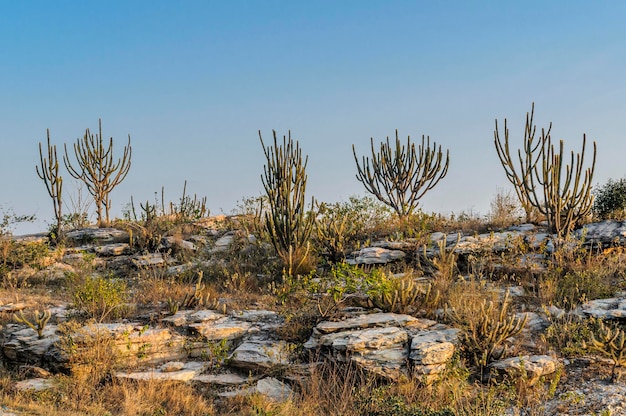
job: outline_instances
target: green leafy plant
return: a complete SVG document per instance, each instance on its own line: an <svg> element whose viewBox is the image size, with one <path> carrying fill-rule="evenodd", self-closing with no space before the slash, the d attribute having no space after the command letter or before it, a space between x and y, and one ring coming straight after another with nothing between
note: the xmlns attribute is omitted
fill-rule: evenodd
<svg viewBox="0 0 626 416"><path fill-rule="evenodd" d="M406 146L401 143L396 129L395 147L392 146L388 136L386 142L381 143L378 153L374 146L374 139L371 137L371 158L363 156L360 163L355 148L353 144L353 153L357 168L357 179L365 186L366 190L379 200L393 209L399 217L403 218L411 214L419 204L419 200L441 180L446 176L449 164L449 151L446 151L445 162L440 145L438 149L435 143L431 146L429 137L422 136L422 141L416 150L415 145L408 136Z"/></svg>
<svg viewBox="0 0 626 416"><path fill-rule="evenodd" d="M73 290L72 294L74 306L89 317L101 322L110 317L115 318L121 315L128 297L127 287L123 280L117 279L112 276L104 276L100 275L88 276L82 279L75 275L68 275L68 279Z"/></svg>
<svg viewBox="0 0 626 416"><path fill-rule="evenodd" d="M615 180L609 179L605 184L593 190L593 193L595 197L592 210L594 217L603 220L609 219L624 220L626 217L626 179L622 178L623 179Z"/></svg>
<svg viewBox="0 0 626 416"><path fill-rule="evenodd" d="M34 313L32 320L31 320L24 315L23 311L19 311L19 312L13 315L13 317L16 322L25 324L37 332L38 338L41 339L45 336L42 335L46 325L51 317L51 313L48 309L41 312L40 313L37 309Z"/></svg>

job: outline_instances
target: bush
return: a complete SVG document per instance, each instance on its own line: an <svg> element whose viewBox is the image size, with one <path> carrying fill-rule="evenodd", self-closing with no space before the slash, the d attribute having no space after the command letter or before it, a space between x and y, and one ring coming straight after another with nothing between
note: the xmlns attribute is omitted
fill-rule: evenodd
<svg viewBox="0 0 626 416"><path fill-rule="evenodd" d="M620 179L616 181L609 179L606 184L600 187L594 191L595 198L592 210L594 218L603 219L601 220L611 219L622 220L626 219L626 179Z"/></svg>
<svg viewBox="0 0 626 416"><path fill-rule="evenodd" d="M68 278L70 285L74 287L73 294L73 298L74 306L80 311L99 322L103 321L107 318L117 318L121 316L124 305L127 300L128 296L126 289L126 284L121 280L113 278L110 276L90 276L81 281L76 275L70 275Z"/></svg>

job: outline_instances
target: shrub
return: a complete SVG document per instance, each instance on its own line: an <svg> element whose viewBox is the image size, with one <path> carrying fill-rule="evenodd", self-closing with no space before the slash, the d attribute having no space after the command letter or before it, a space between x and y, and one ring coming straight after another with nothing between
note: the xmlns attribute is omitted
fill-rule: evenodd
<svg viewBox="0 0 626 416"><path fill-rule="evenodd" d="M595 199L593 205L592 211L594 217L602 220L611 219L622 220L626 219L626 179L613 180L609 179L606 184L594 190Z"/></svg>
<svg viewBox="0 0 626 416"><path fill-rule="evenodd" d="M107 276L96 275L87 277L82 280L75 275L69 275L68 279L73 290L72 296L75 307L89 317L101 322L108 318L117 318L122 314L124 305L128 298L126 290L126 284L121 280Z"/></svg>

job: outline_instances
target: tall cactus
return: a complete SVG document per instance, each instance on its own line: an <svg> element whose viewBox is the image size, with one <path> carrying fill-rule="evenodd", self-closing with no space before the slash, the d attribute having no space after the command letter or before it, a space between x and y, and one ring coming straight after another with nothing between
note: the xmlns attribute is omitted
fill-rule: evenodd
<svg viewBox="0 0 626 416"><path fill-rule="evenodd" d="M417 208L420 199L442 179L446 176L449 164L449 150L446 151L445 162L441 146L437 147L434 141L431 148L430 137L422 136L422 141L417 150L408 135L406 146L401 143L396 129L395 148L390 144L389 136L380 146L378 153L374 146L374 139L371 137L371 158L363 156L360 164L353 144L353 153L358 170L357 179L365 186L366 190L379 200L393 209L402 218L409 216Z"/></svg>
<svg viewBox="0 0 626 416"><path fill-rule="evenodd" d="M265 211L265 225L273 245L281 259L289 275L296 275L306 270L306 261L309 255L309 241L315 221L315 216L311 211L307 211L305 204L305 194L307 178L306 171L308 156L303 159L302 154L298 141L293 141L289 130L288 136L283 136L283 143L279 145L275 131L273 131L274 146L266 146L259 130L259 136L267 162L264 166L264 173L262 181L269 203L269 210ZM311 198L311 210L314 205L314 198Z"/></svg>
<svg viewBox="0 0 626 416"><path fill-rule="evenodd" d="M544 140L535 141L536 126L533 121L534 117L534 104L533 102L531 112L526 114L526 122L524 132L523 149L518 149L517 162L519 162L519 172L517 171L516 162L511 156L509 144L509 130L507 124L507 119L504 120L504 143L502 143L499 135L498 120L495 121L494 140L494 144L508 180L512 183L519 201L525 213L527 223L532 222L532 217L534 206L526 186L524 185L530 181L530 176L537 165L543 151ZM552 126L551 122L546 133L543 129L541 135L550 135Z"/></svg>
<svg viewBox="0 0 626 416"><path fill-rule="evenodd" d="M39 142L40 165L36 166L36 171L38 176L44 183L49 195L53 201L54 213L56 221L56 234L55 239L57 243L63 240L62 219L62 190L63 180L59 173L59 166L56 148L56 145L51 145L50 138L49 129L47 129L47 150L48 154L47 159L44 155L41 142Z"/></svg>
<svg viewBox="0 0 626 416"><path fill-rule="evenodd" d="M70 162L66 145L65 149L64 162L71 176L84 182L96 205L98 227L104 226L109 224L110 193L128 174L131 164L132 149L130 143L130 134L128 138L128 143L124 148L122 157L114 162L113 153L113 137L110 138L108 147L105 148L103 141L101 119L99 119L99 134L93 135L88 128L82 139L78 139L73 146L78 165L76 169Z"/></svg>
<svg viewBox="0 0 626 416"><path fill-rule="evenodd" d="M536 126L532 123L534 108L534 103L531 112L527 117L523 147L518 153L520 171L518 172L510 156L507 127L505 118L505 141L504 146L499 139L496 120L496 131L494 135L494 141L498 155L509 180L513 183L522 205L527 204L524 208L529 215L528 207L534 207L547 218L549 229L560 239L569 234L577 224L583 221L591 211L593 200L591 191L596 159L596 142L593 143L593 159L590 167L584 168L584 163L586 144L586 135L583 135L582 149L580 153L571 152L569 164L565 161L564 142L560 140L558 153L551 141L551 122L547 131L542 129L538 142L534 142Z"/></svg>

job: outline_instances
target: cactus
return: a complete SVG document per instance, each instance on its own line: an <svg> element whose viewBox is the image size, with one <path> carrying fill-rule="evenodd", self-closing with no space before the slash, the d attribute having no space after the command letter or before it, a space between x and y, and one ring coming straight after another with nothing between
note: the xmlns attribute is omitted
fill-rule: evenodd
<svg viewBox="0 0 626 416"><path fill-rule="evenodd" d="M59 166L57 154L56 145L51 145L50 138L49 129L47 129L47 142L48 158L44 157L41 141L39 143L40 165L35 167L37 174L44 183L49 195L53 201L54 213L56 221L56 231L55 240L58 244L63 239L62 220L62 192L63 178L59 174Z"/></svg>
<svg viewBox="0 0 626 416"><path fill-rule="evenodd" d="M613 362L610 381L614 382L618 380L617 369L626 365L626 336L624 330L616 327L612 329L601 321L599 323L599 340L592 332L591 337L591 342L590 349L598 352L610 358Z"/></svg>
<svg viewBox="0 0 626 416"><path fill-rule="evenodd" d="M366 190L382 202L392 208L402 218L408 217L417 208L420 199L442 179L446 176L449 164L449 151L446 151L446 157L444 162L441 146L437 147L434 141L431 148L430 137L422 136L422 141L417 150L408 136L406 146L402 145L396 129L395 147L393 149L388 136L386 142L382 142L377 153L374 147L374 139L371 137L371 158L363 156L362 163L360 163L353 144L353 153L358 171L356 178L365 186Z"/></svg>
<svg viewBox="0 0 626 416"><path fill-rule="evenodd" d="M71 176L84 182L89 192L93 196L97 213L97 223L100 228L109 224L110 193L128 174L131 164L132 149L130 143L130 134L128 138L128 143L124 148L122 157L114 162L113 155L113 138L111 137L107 148L105 149L103 140L101 120L99 120L99 134L95 135L87 129L82 139L78 139L73 148L78 165L76 169L72 164L71 165L66 145L65 149L64 162Z"/></svg>
<svg viewBox="0 0 626 416"><path fill-rule="evenodd" d="M505 351L503 344L507 339L520 333L525 325L528 317L525 313L523 318L517 317L508 313L508 308L510 304L509 297L509 292L507 291L499 307L499 311L495 310L496 306L493 301L482 301L480 314L477 319L462 319L454 309L446 309L446 314L454 321L461 324L465 322L467 327L463 333L461 339L477 365L482 369L488 365L491 361L501 358Z"/></svg>
<svg viewBox="0 0 626 416"><path fill-rule="evenodd" d="M40 313L37 309L34 315L34 322L32 322L24 315L23 311L19 311L19 313L13 315L15 321L19 323L23 323L31 328L36 331L39 339L43 339L43 332L46 325L51 317L51 313L48 309Z"/></svg>
<svg viewBox="0 0 626 416"><path fill-rule="evenodd" d="M305 200L305 192L307 179L306 168L308 157L302 158L302 153L297 141L292 141L290 131L288 137L284 136L282 145L278 144L276 132L273 130L274 145L266 147L259 130L259 137L267 160L262 177L262 182L269 201L269 210L264 213L265 225L273 246L282 260L288 275L297 275L308 272L306 262L309 252L309 241L315 221L314 213L306 211ZM314 205L314 197L311 201L311 210Z"/></svg>
<svg viewBox="0 0 626 416"><path fill-rule="evenodd" d="M534 103L531 112L527 114L523 148L518 150L519 172L510 154L507 123L505 118L505 138L504 145L500 140L497 122L494 137L494 143L499 157L508 179L512 183L529 220L533 206L542 214L546 216L550 230L560 239L566 236L590 214L594 197L591 193L592 182L596 159L596 142L593 143L593 159L590 167L584 169L584 163L586 144L586 135L583 135L582 149L580 153L571 152L569 164L565 162L564 141L560 140L558 153L551 141L551 122L547 131L543 128L539 140L535 142L536 127L533 123Z"/></svg>
<svg viewBox="0 0 626 416"><path fill-rule="evenodd" d="M436 304L439 298L439 291L432 291L432 285L428 284L425 288L417 285L413 279L398 279L393 282L391 290L387 291L382 291L375 293L371 293L369 298L371 305L381 309L386 312L403 313L409 312L409 308Z"/></svg>

